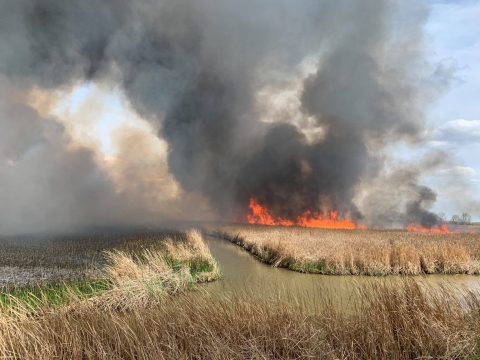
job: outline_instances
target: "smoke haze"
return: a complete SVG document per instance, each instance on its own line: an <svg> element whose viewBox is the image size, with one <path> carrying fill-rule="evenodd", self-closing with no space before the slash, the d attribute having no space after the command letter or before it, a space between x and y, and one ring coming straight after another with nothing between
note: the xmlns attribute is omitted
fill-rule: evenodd
<svg viewBox="0 0 480 360"><path fill-rule="evenodd" d="M245 216L251 196L270 208L274 216L292 219L308 210L322 212L338 210L341 215L375 226L403 226L411 221L433 227L440 219L428 211L436 198L435 192L419 182L423 165L385 170L395 142L419 143L424 127L424 110L449 86L456 69L428 63L422 29L430 11L426 2L406 3L394 0L334 1L305 0L296 3L289 0L244 1L144 0L127 1L3 0L0 18L0 203L0 232L51 229L92 224L130 223L192 218L229 220ZM133 111L158 129L157 138L135 128L123 127L113 135L118 155L104 163L94 145L78 144L59 117L48 116L17 95L37 88L46 93L71 88L84 81L120 87ZM165 151L158 152L159 142L164 142Z"/></svg>

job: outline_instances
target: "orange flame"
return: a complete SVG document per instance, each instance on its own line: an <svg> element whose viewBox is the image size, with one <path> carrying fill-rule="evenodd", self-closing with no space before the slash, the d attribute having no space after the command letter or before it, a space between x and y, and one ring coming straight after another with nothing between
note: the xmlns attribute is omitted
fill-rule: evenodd
<svg viewBox="0 0 480 360"><path fill-rule="evenodd" d="M436 226L431 228L427 228L420 225L415 224L411 224L407 226L407 230L409 231L416 232L430 233L441 234L452 234L452 233L448 228L447 223L446 225L445 223L440 226Z"/></svg>
<svg viewBox="0 0 480 360"><path fill-rule="evenodd" d="M294 221L280 218L274 219L271 215L267 207L258 203L257 199L251 197L249 207L252 213L247 215L247 222L251 224L273 225L290 226L299 226L320 228L339 229L365 229L366 226L357 224L348 220L338 220L338 211L332 211L326 216L308 210L296 219Z"/></svg>

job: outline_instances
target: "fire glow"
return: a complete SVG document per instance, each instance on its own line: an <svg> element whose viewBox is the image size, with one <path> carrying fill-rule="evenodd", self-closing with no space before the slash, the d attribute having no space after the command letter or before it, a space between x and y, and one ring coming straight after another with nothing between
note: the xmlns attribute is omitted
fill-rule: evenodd
<svg viewBox="0 0 480 360"><path fill-rule="evenodd" d="M448 228L447 223L446 225L445 223L440 226L436 226L431 228L427 228L420 225L415 224L411 224L407 226L407 231L416 232L428 233L443 234L452 234L452 233Z"/></svg>
<svg viewBox="0 0 480 360"><path fill-rule="evenodd" d="M294 221L280 218L277 219L273 218L269 211L268 207L259 204L258 200L252 197L249 206L251 213L246 216L247 222L251 224L290 226L300 226L316 228L341 229L364 229L367 227L345 219L339 220L337 211L330 211L327 216L309 211L305 212Z"/></svg>

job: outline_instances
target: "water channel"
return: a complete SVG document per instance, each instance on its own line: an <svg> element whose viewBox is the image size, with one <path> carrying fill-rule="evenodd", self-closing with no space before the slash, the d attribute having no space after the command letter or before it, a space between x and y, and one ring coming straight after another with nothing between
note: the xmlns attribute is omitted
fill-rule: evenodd
<svg viewBox="0 0 480 360"><path fill-rule="evenodd" d="M275 296L287 295L291 298L305 298L314 299L322 293L327 293L342 301L349 301L356 294L359 286L371 284L372 282L385 281L392 285L401 280L403 276L390 276L382 278L367 276L343 276L308 274L304 274L281 268L276 268L261 262L252 255L239 246L228 241L210 236L203 236L214 257L219 263L223 273L223 278L219 281L207 284L207 291L213 294L239 294L246 291L265 299ZM446 284L463 287L468 289L480 291L480 276L466 275L428 275L410 276L416 280L429 285Z"/></svg>

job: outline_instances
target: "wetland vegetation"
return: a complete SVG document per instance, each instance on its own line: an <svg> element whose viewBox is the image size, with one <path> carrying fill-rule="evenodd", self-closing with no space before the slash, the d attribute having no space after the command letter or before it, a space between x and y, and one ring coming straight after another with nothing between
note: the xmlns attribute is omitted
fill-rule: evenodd
<svg viewBox="0 0 480 360"><path fill-rule="evenodd" d="M108 257L104 256L106 252L114 250L123 252L127 254L136 254L141 250L164 250L167 238L175 242L181 243L186 241L186 233L172 230L135 228L98 228L76 233L68 233L7 236L0 237L0 289L29 286L41 284L60 282L77 282L86 279L95 279L103 276L101 269L106 265Z"/></svg>
<svg viewBox="0 0 480 360"><path fill-rule="evenodd" d="M282 294L264 286L269 296L260 296L247 288L233 292L213 293L206 287L194 285L219 279L221 271L199 231L146 231L132 233L103 244L95 244L88 250L88 242L75 244L87 254L94 254L94 263L101 276L94 279L85 277L69 283L59 282L3 289L0 310L0 358L27 359L339 359L476 359L480 353L480 293L464 286L429 284L406 277L395 277L395 282L385 279L355 285L354 295L344 304L333 292L321 291L300 296L294 293ZM43 255L32 251L29 256L33 259L41 259ZM372 233L355 230L360 237ZM282 269L285 273L301 276L317 276L297 274ZM67 256L61 255L63 264L68 265ZM464 238L454 236L453 245ZM262 227L257 227L260 233L267 231ZM51 258L50 264L60 264ZM223 242L234 249L232 244Z"/></svg>
<svg viewBox="0 0 480 360"><path fill-rule="evenodd" d="M287 268L295 271L334 275L366 275L379 276L390 275L447 274L480 274L480 234L459 233L445 234L410 232L399 230L338 230L296 227L245 225L209 225L202 229L207 234L226 239L240 245L263 261L274 266Z"/></svg>
<svg viewBox="0 0 480 360"><path fill-rule="evenodd" d="M148 232L141 234L134 234L97 244L89 237L78 239L77 248L86 251L90 251L93 255L89 260L93 262L81 274L80 278L49 279L41 283L33 283L28 279L3 288L0 294L0 308L9 311L25 308L29 310L82 300L102 294L111 297L112 292L124 292L128 289L132 299L140 299L143 290L159 296L178 293L197 283L212 281L220 277L220 270L198 231L192 230L185 232ZM55 253L51 254L48 265L66 264L72 266L63 270L67 271L75 269L75 261L65 263L66 256L62 253L57 259ZM47 256L30 250L26 255L15 254L23 259ZM48 247L42 251L48 254ZM94 277L87 276L94 273Z"/></svg>
<svg viewBox="0 0 480 360"><path fill-rule="evenodd" d="M139 301L145 297L136 298L129 306L117 306L126 302L122 293L114 293L107 297L95 297L87 301L78 301L68 306L39 309L33 317L21 313L0 315L0 357L25 359L309 359L474 359L479 350L480 316L480 294L471 292L463 292L458 295L448 287L432 288L422 286L410 280L404 280L401 286L394 287L379 283L371 285L369 289L359 289L359 296L354 300L350 311L339 310L334 304L335 299L325 293L317 299L318 306L313 311L304 306L301 298L295 301L263 300L247 292L240 296L213 297L206 292L200 292L193 297L186 294L174 297L160 297L161 301Z"/></svg>

